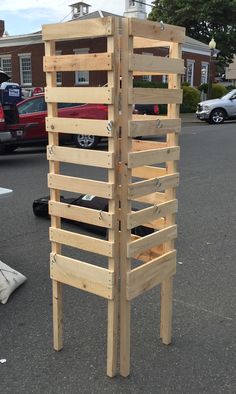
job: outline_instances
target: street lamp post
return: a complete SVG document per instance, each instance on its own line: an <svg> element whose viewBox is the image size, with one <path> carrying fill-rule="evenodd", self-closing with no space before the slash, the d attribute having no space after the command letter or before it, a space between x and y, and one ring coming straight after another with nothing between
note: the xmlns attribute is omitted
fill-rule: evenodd
<svg viewBox="0 0 236 394"><path fill-rule="evenodd" d="M210 99L212 94L212 61L214 54L216 46L216 42L215 41L213 37L209 43L210 55L209 70L208 87L208 99Z"/></svg>

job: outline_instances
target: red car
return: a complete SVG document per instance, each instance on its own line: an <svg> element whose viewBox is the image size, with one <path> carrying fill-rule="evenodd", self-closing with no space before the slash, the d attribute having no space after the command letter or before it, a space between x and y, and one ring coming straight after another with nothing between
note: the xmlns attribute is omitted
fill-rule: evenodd
<svg viewBox="0 0 236 394"><path fill-rule="evenodd" d="M27 126L22 130L22 136L18 136L19 145L32 145L38 143L47 143L47 133L45 129L45 118L47 115L47 106L44 98L44 94L40 94L24 100L18 104L18 108L20 123ZM68 118L100 119L103 120L107 119L107 106L98 104L58 103L58 116ZM70 135L62 134L61 136L62 142L67 142L76 144L79 148L92 148L96 146L99 141L99 137L91 135Z"/></svg>

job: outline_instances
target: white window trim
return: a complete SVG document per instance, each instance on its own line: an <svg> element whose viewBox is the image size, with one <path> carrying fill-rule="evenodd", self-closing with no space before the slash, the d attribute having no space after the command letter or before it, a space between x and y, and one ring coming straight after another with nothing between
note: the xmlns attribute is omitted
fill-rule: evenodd
<svg viewBox="0 0 236 394"><path fill-rule="evenodd" d="M186 81L187 81L191 84L189 85L193 86L194 78L194 72L195 60L191 59L187 59L187 64L186 77ZM191 64L192 66L192 68L191 81L189 81L187 79L188 73L187 75L188 71L188 65Z"/></svg>
<svg viewBox="0 0 236 394"><path fill-rule="evenodd" d="M26 58L26 57L30 58L30 62L31 60L31 53L20 53L22 54L18 54L19 58L20 66L20 77L21 85L24 86L32 86L32 63L31 66L31 83L23 83L23 78L22 65L21 60L22 58Z"/></svg>
<svg viewBox="0 0 236 394"><path fill-rule="evenodd" d="M152 80L152 75L143 75L142 80L145 81L151 82ZM142 52L142 55L148 55L153 56L153 53L147 52Z"/></svg>
<svg viewBox="0 0 236 394"><path fill-rule="evenodd" d="M204 83L208 83L209 75L209 63L207 62L201 62L201 71L204 66L206 67L206 75L205 82L202 82L202 70L201 73L201 84Z"/></svg>
<svg viewBox="0 0 236 394"><path fill-rule="evenodd" d="M62 86L62 72L57 72L56 75L56 82L57 86ZM62 50L56 50L55 53L57 55L61 55L62 54ZM61 82L58 82L57 79L57 75L60 74L61 76Z"/></svg>
<svg viewBox="0 0 236 394"><path fill-rule="evenodd" d="M3 55L5 54L1 55L0 56L0 66L3 71L4 71L2 65L2 60L10 60L11 62L11 75L8 76L12 76L12 56L8 54L9 55Z"/></svg>
<svg viewBox="0 0 236 394"><path fill-rule="evenodd" d="M85 71L83 72L87 73L87 80L83 82L84 81L78 82L79 77L78 79L79 73L82 71L76 71L75 74L75 85L78 86L88 86L90 82L89 79L89 71ZM73 50L74 54L88 54L90 49L91 48L78 48L80 49L75 49Z"/></svg>

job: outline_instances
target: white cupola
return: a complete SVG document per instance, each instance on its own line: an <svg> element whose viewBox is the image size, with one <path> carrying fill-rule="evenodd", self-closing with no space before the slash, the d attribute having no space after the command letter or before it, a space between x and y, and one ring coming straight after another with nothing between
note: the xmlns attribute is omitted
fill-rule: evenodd
<svg viewBox="0 0 236 394"><path fill-rule="evenodd" d="M125 9L124 16L127 17L131 17L136 18L145 19L147 18L146 7L146 0L137 0L139 1L131 0L125 0Z"/></svg>
<svg viewBox="0 0 236 394"><path fill-rule="evenodd" d="M71 4L70 6L72 9L72 19L75 19L80 17L89 13L89 9L90 5L86 3L82 2L78 2L78 3Z"/></svg>

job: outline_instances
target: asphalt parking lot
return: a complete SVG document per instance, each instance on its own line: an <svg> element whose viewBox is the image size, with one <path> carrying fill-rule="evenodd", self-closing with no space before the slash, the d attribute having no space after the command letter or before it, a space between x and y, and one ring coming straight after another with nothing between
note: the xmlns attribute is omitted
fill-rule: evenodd
<svg viewBox="0 0 236 394"><path fill-rule="evenodd" d="M184 123L181 136L180 185L178 192L179 203L178 224L178 263L174 286L173 342L171 346L163 346L159 339L159 287L155 288L136 299L132 304L132 334L131 375L126 380L118 376L113 379L106 378L106 322L107 310L106 301L95 296L68 287L64 288L64 349L58 353L52 351L52 326L51 283L49 277L49 263L48 220L34 217L32 210L32 203L34 199L48 194L47 179L48 165L43 148L17 150L14 154L0 157L0 186L14 189L13 196L0 200L0 259L26 275L27 281L10 298L6 305L0 305L0 359L6 359L6 363L0 364L0 392L6 394L18 394L135 393L213 394L236 393L236 294L235 290L236 276L235 262L236 258L236 122L230 122L216 127L193 121ZM103 175L99 171L94 175L99 178Z"/></svg>

